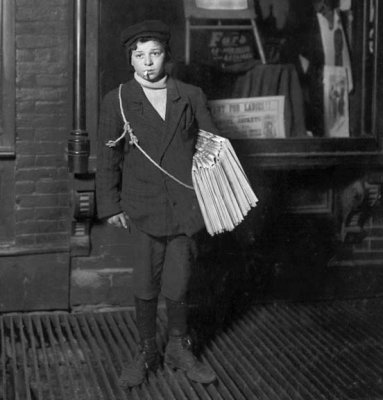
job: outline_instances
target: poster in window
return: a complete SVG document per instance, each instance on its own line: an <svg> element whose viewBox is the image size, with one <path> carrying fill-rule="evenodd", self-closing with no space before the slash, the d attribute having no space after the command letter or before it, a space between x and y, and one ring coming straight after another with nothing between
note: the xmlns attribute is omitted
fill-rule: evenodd
<svg viewBox="0 0 383 400"><path fill-rule="evenodd" d="M255 61L259 56L256 48L253 31L249 30L223 29L218 28L213 30L196 30L193 35L191 40L192 56L192 61L227 71L232 69L236 71L247 70L257 62Z"/></svg>
<svg viewBox="0 0 383 400"><path fill-rule="evenodd" d="M345 67L335 66L324 66L324 117L325 137L349 137L349 118L348 83L347 70Z"/></svg>
<svg viewBox="0 0 383 400"><path fill-rule="evenodd" d="M284 119L284 96L266 96L262 97L258 97L231 99L211 100L209 104L213 118L222 135L230 139L266 139L285 138Z"/></svg>

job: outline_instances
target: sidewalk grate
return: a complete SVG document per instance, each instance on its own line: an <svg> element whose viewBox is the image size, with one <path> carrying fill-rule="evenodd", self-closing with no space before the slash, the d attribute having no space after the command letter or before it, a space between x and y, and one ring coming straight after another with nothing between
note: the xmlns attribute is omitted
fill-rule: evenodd
<svg viewBox="0 0 383 400"><path fill-rule="evenodd" d="M254 306L233 324L220 330L202 350L201 358L215 370L218 376L218 381L207 386L190 382L183 373L165 367L150 375L146 383L132 390L122 390L118 385L118 375L123 364L132 359L136 348L137 334L133 311L129 310L75 313L56 312L8 314L0 317L1 352L0 357L0 400L102 400L126 399L181 400L263 400L376 399L383 398L383 338L380 333L383 327L383 299L370 300L325 302L310 304L298 304L278 303ZM158 346L163 349L166 337L166 315L161 308L158 320Z"/></svg>

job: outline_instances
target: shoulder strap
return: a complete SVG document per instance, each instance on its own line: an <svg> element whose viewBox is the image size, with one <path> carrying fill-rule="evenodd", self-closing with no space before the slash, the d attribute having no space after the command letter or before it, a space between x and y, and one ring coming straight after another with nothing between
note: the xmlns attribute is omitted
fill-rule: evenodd
<svg viewBox="0 0 383 400"><path fill-rule="evenodd" d="M109 140L106 144L106 146L111 147L116 147L117 143L123 139L124 138L125 138L127 132L129 133L130 137L130 144L134 144L138 143L138 140L134 135L129 123L126 118L125 115L122 104L121 89L122 91L122 84L120 84L118 93L119 97L119 102L120 110L124 123L123 132L117 139L113 140Z"/></svg>
<svg viewBox="0 0 383 400"><path fill-rule="evenodd" d="M123 108L122 101L121 90L122 92L122 84L120 84L119 89L119 103L121 115L124 122L123 133L115 140L110 140L105 144L109 147L115 147L119 141L123 139L128 132L130 139L129 144L134 145L138 148L145 157L162 172L181 185L189 189L194 190L194 187L186 184L175 177L163 168L146 153L138 143L138 139L134 134L129 122L126 118Z"/></svg>

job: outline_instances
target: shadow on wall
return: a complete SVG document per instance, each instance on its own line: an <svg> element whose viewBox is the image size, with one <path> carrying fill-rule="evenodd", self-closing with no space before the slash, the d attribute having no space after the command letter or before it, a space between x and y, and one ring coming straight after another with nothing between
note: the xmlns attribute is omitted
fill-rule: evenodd
<svg viewBox="0 0 383 400"><path fill-rule="evenodd" d="M278 226L272 232L274 243L269 243L268 264L271 268L272 282L270 292L274 297L294 300L305 301L319 299L326 296L328 262L334 255L336 247L334 224L331 218L319 216L286 215L279 222Z"/></svg>
<svg viewBox="0 0 383 400"><path fill-rule="evenodd" d="M232 232L219 235L212 238L205 234L199 238L200 254L197 265L192 274L190 292L190 302L193 306L190 315L190 325L202 343L207 343L221 330L225 330L243 316L254 303L263 301L290 300L306 301L324 298L328 295L330 280L328 270L328 262L333 257L336 247L334 222L331 215L308 215L288 214L284 208L286 202L283 193L285 189L278 178L267 188L261 185L261 179L254 179L263 188L257 191L260 198L259 206L252 210L243 223Z"/></svg>
<svg viewBox="0 0 383 400"><path fill-rule="evenodd" d="M215 336L216 332L230 325L243 315L255 301L262 297L269 280L268 276L270 270L263 261L258 249L258 243L250 231L244 227L233 232L222 234L212 238L205 233L199 236L200 254L191 278L190 289L190 301L192 305L190 313L190 325L199 343L207 343Z"/></svg>

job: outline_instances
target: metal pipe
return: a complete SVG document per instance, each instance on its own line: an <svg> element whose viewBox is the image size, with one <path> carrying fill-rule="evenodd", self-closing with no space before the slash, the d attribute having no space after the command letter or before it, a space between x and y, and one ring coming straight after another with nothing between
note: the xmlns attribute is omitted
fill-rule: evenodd
<svg viewBox="0 0 383 400"><path fill-rule="evenodd" d="M90 143L88 138L88 134L86 130L86 108L85 103L86 94L85 90L86 80L85 58L86 42L86 0L74 0L74 37L73 60L73 126L68 143L68 167L69 171L78 174L86 174L88 171L88 162L90 151Z"/></svg>

